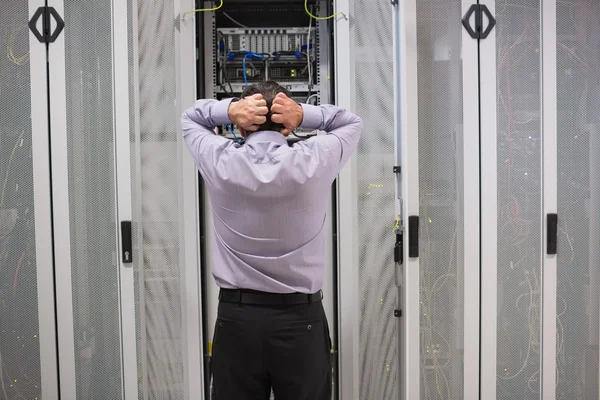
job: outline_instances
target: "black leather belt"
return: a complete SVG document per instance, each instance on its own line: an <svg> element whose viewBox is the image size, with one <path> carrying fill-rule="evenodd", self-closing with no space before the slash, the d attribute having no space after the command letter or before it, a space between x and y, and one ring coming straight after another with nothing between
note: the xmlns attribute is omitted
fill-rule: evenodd
<svg viewBox="0 0 600 400"><path fill-rule="evenodd" d="M244 304L257 305L290 305L309 304L319 302L323 299L323 295L322 291L312 294L295 293L287 294L282 294L262 292L249 290L231 289L220 289L219 300L223 302Z"/></svg>

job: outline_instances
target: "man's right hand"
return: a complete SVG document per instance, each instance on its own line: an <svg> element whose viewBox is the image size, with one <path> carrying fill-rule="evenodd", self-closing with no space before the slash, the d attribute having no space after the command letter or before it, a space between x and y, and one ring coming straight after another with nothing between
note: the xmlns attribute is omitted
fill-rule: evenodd
<svg viewBox="0 0 600 400"><path fill-rule="evenodd" d="M285 128L280 132L286 136L294 130L299 127L303 119L303 110L300 104L297 103L282 93L278 93L273 101L271 108L272 115L271 116L271 121L282 124Z"/></svg>
<svg viewBox="0 0 600 400"><path fill-rule="evenodd" d="M262 94L256 94L245 98L244 98L236 102L231 102L229 106L228 113L230 120L240 128L242 128L248 131L256 131L260 125L266 123L266 116L269 111L266 102L263 98Z"/></svg>

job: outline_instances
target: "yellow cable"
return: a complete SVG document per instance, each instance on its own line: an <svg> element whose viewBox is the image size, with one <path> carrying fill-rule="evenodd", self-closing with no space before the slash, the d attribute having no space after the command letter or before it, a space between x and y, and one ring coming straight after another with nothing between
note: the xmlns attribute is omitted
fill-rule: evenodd
<svg viewBox="0 0 600 400"><path fill-rule="evenodd" d="M306 13L311 17L317 20L327 20L335 17L339 15L342 15L346 20L348 19L344 13L342 12L337 12L329 16L325 17L320 17L313 15L310 11L308 7L308 0L305 0L305 5L304 3Z"/></svg>
<svg viewBox="0 0 600 400"><path fill-rule="evenodd" d="M29 53L23 55L19 57L15 57L14 52L14 47L16 36L20 30L17 26L11 33L8 39L7 44L7 58L12 62L17 65L21 66L25 64L29 59Z"/></svg>
<svg viewBox="0 0 600 400"><path fill-rule="evenodd" d="M394 232L399 226L399 219L396 219L395 222L395 224L393 228L392 227L392 232Z"/></svg>
<svg viewBox="0 0 600 400"><path fill-rule="evenodd" d="M220 0L220 5L216 7L212 8L201 9L189 10L185 12L184 12L183 16L184 18L187 14L201 12L215 11L220 9L223 5L223 0Z"/></svg>

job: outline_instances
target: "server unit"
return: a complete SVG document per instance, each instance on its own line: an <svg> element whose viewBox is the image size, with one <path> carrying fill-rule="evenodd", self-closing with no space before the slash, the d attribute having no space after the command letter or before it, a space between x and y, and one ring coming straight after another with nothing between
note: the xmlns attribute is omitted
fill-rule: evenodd
<svg viewBox="0 0 600 400"><path fill-rule="evenodd" d="M333 77L332 65L330 61L332 40L332 19L328 18L332 9L331 1L304 1L280 2L275 1L227 2L213 14L205 14L203 21L203 45L199 50L204 56L200 61L199 71L205 71L198 81L202 83L199 92L205 96L219 99L240 96L245 87L254 82L270 80L277 81L290 91L294 100L315 105L330 102ZM218 132L239 141L241 137L235 126L222 126ZM298 130L290 136L290 142L308 137L317 133ZM209 7L210 1L203 6Z"/></svg>

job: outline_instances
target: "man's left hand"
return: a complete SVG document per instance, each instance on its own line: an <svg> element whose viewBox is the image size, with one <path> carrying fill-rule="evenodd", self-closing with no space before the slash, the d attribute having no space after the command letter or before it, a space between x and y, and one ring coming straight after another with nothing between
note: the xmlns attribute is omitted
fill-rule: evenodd
<svg viewBox="0 0 600 400"><path fill-rule="evenodd" d="M271 121L273 122L282 124L285 128L280 132L286 136L294 130L299 127L302 122L303 116L303 109L299 104L282 93L278 93L272 103L271 108L272 115L271 116Z"/></svg>

